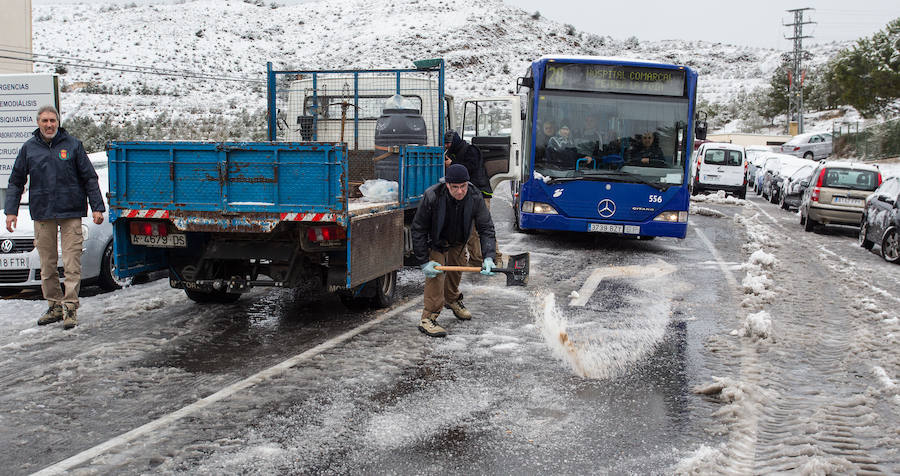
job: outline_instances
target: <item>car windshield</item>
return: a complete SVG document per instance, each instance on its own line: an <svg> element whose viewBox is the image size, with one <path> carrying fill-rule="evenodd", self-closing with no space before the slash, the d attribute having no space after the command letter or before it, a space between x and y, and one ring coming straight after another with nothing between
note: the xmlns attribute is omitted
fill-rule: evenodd
<svg viewBox="0 0 900 476"><path fill-rule="evenodd" d="M874 191L878 186L878 173L874 171L853 169L827 168L822 183L823 187L850 189L869 191Z"/></svg>
<svg viewBox="0 0 900 476"><path fill-rule="evenodd" d="M552 122L556 130L552 136L537 134L534 167L535 171L551 179L564 179L611 180L635 183L651 183L663 187L682 184L687 157L685 153L687 133L683 120L688 114L688 101L678 98L623 97L606 94L565 91L543 91L539 97L537 115L539 123Z"/></svg>

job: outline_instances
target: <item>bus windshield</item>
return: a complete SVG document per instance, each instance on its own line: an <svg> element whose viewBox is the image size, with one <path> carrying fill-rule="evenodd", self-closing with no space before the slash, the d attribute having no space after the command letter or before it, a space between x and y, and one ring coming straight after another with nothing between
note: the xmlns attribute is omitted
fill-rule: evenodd
<svg viewBox="0 0 900 476"><path fill-rule="evenodd" d="M683 184L686 166L685 145L687 134L684 118L688 117L689 102L686 98L620 95L611 94L544 90L538 98L536 141L534 171L552 180L606 180L649 184L661 189Z"/></svg>

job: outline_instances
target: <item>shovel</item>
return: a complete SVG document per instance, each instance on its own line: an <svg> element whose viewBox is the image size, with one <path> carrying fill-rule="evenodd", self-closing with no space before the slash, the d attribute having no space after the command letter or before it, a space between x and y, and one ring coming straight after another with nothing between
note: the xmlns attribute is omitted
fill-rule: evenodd
<svg viewBox="0 0 900 476"><path fill-rule="evenodd" d="M490 271L497 273L504 273L507 279L506 286L526 286L529 274L529 252L517 255L511 255L508 260L507 268L494 268ZM439 265L434 268L443 271L474 272L480 272L483 268L471 266L447 266Z"/></svg>

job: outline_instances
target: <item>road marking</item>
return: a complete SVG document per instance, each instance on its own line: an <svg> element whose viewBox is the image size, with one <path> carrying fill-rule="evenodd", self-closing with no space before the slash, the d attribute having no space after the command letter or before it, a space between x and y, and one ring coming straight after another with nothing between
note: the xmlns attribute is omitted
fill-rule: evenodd
<svg viewBox="0 0 900 476"><path fill-rule="evenodd" d="M695 231L708 248L725 277L732 289L737 289L738 285L737 281L732 272L728 264L722 258L712 243L699 228L694 228Z"/></svg>
<svg viewBox="0 0 900 476"><path fill-rule="evenodd" d="M254 386L282 373L304 361L333 348L423 301L423 297L419 297L359 326L247 378L222 389L189 405L75 455L45 468L34 475L51 475L66 472L96 457L117 446L128 443L156 430L167 426L197 411L229 397L242 390Z"/></svg>
<svg viewBox="0 0 900 476"><path fill-rule="evenodd" d="M585 306L587 302L603 279L609 277L646 277L650 276L654 277L661 276L672 273L676 270L675 266L658 259L655 263L647 265L615 266L603 268L596 268L587 279L581 288L578 292L578 297L574 298L570 301L569 306Z"/></svg>

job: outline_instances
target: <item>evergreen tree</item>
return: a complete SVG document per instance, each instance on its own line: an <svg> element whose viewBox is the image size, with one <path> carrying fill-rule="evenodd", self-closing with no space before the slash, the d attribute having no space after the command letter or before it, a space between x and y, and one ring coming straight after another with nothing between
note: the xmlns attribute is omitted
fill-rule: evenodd
<svg viewBox="0 0 900 476"><path fill-rule="evenodd" d="M833 91L839 91L838 101L855 107L861 114L868 117L893 111L892 105L900 96L900 17L889 23L885 29L868 38L859 39L853 48L841 51L832 63L830 75Z"/></svg>

